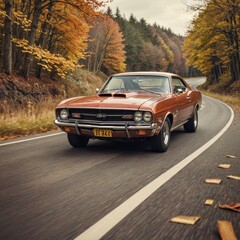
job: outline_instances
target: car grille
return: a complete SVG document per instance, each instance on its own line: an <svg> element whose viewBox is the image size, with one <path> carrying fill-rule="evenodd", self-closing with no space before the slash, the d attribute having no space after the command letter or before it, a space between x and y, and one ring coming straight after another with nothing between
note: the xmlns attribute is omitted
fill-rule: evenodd
<svg viewBox="0 0 240 240"><path fill-rule="evenodd" d="M69 112L70 118L75 119L89 120L98 121L112 121L110 122L119 121L133 121L133 116L135 111L131 110L121 110L103 109L69 109Z"/></svg>

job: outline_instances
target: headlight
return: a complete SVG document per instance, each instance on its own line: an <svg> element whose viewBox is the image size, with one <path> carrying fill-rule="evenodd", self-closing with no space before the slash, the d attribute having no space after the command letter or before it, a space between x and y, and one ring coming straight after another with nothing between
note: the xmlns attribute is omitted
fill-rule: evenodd
<svg viewBox="0 0 240 240"><path fill-rule="evenodd" d="M134 120L137 122L143 121L142 120L142 112L135 112L134 116Z"/></svg>
<svg viewBox="0 0 240 240"><path fill-rule="evenodd" d="M61 119L64 120L68 119L68 113L67 109L62 109L61 111L60 109L60 114L59 114Z"/></svg>
<svg viewBox="0 0 240 240"><path fill-rule="evenodd" d="M152 121L152 113L150 112L145 112L143 115L143 119L145 122L149 122Z"/></svg>

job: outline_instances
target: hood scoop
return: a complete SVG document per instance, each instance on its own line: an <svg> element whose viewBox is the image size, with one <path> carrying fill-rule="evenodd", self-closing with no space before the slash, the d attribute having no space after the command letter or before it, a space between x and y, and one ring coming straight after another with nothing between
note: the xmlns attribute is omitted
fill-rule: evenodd
<svg viewBox="0 0 240 240"><path fill-rule="evenodd" d="M118 93L116 93L112 96L115 97L119 97L126 98L126 94Z"/></svg>
<svg viewBox="0 0 240 240"><path fill-rule="evenodd" d="M99 96L102 97L112 97L112 94L110 93L100 93Z"/></svg>
<svg viewBox="0 0 240 240"><path fill-rule="evenodd" d="M107 93L100 93L99 96L102 97L117 97L126 98L126 94L120 93L113 93L115 94Z"/></svg>

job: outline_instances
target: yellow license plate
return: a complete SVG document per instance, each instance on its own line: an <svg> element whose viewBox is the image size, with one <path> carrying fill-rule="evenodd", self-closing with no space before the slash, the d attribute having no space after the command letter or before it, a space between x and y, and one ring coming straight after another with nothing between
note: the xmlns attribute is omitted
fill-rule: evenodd
<svg viewBox="0 0 240 240"><path fill-rule="evenodd" d="M102 129L94 129L94 136L99 137L110 137L111 139L112 135L112 130Z"/></svg>

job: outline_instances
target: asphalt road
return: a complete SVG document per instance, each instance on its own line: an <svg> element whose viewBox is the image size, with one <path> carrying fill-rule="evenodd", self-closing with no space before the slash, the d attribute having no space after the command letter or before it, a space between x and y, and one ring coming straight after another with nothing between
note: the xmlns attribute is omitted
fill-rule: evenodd
<svg viewBox="0 0 240 240"><path fill-rule="evenodd" d="M71 148L67 141L65 134L49 135L44 134L38 135L39 139L31 139L35 136L0 142L0 239L58 239L98 239L100 235L102 239L136 240L165 239L175 240L184 239L220 239L217 228L217 220L226 220L232 222L236 235L240 240L240 214L236 212L219 208L218 203L240 202L240 180L227 179L228 175L240 176L240 159L230 159L225 156L229 154L240 157L240 113L235 113L234 119L231 125L221 137L209 147L205 144L217 135L231 120L232 114L228 107L219 102L204 96L204 105L199 114L199 127L196 133L185 133L181 128L172 133L171 143L167 153L152 153L146 143L114 143L95 140L90 142L86 149L77 149ZM193 226L173 223L168 220L178 215L200 216L200 220ZM221 185L204 184L206 178L218 178L222 179ZM153 182L163 176L163 180L155 190L149 190ZM195 152L188 164L179 169L179 163ZM232 166L228 169L221 169L217 167L221 163L228 163ZM214 204L210 206L204 206L205 199L214 199ZM176 173L169 177L165 176L170 170L175 169ZM205 146L206 150L202 153L197 151ZM123 206L118 213L114 215L119 206Z"/></svg>

